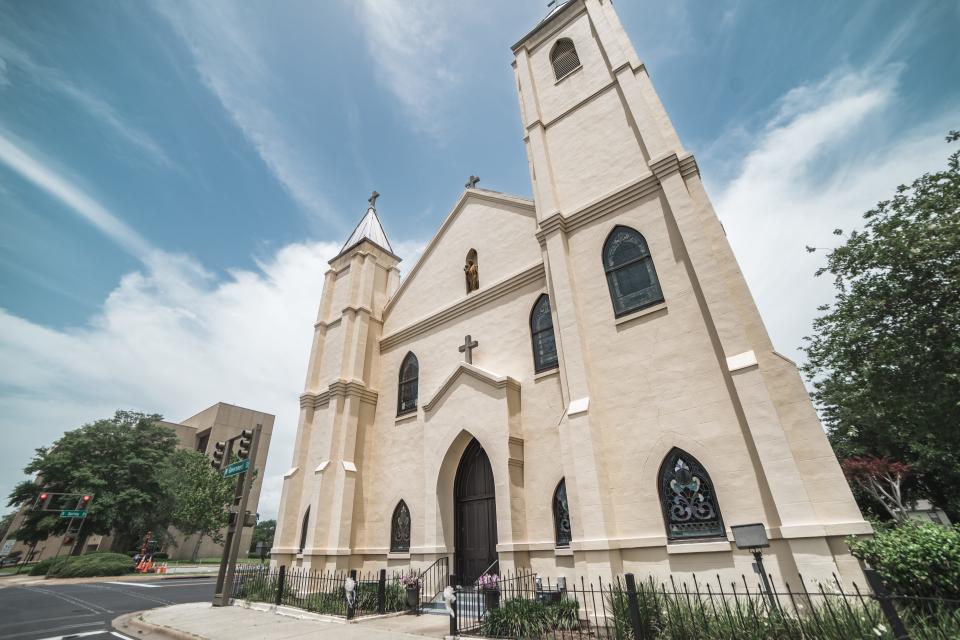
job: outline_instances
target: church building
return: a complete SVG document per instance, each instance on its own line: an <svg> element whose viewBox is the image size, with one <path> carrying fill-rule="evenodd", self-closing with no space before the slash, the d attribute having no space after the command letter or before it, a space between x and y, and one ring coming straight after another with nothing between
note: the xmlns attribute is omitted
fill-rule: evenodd
<svg viewBox="0 0 960 640"><path fill-rule="evenodd" d="M368 210L327 271L309 361L292 466L285 476L273 560L280 564L325 569L422 568L445 556L459 584L471 584L481 573L527 568L547 577L690 574L752 575L752 555L734 546L731 526L762 522L770 539L765 564L776 580L858 578L861 569L844 544L845 536L869 533L793 362L775 351L701 180L695 157L685 150L609 0L570 0L560 4L513 47L522 128L532 184L533 200L478 187L474 176L412 269L401 278L396 256L379 220L374 192Z"/></svg>

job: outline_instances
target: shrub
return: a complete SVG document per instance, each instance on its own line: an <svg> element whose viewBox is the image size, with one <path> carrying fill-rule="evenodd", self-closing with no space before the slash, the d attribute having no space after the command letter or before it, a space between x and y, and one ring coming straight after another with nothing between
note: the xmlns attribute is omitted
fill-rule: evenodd
<svg viewBox="0 0 960 640"><path fill-rule="evenodd" d="M884 580L890 590L899 595L930 598L960 599L960 531L957 527L946 528L930 523L905 522L893 527L879 528L873 538L852 538L847 541L854 556L870 564Z"/></svg>
<svg viewBox="0 0 960 640"><path fill-rule="evenodd" d="M124 554L105 552L98 552L82 556L58 558L61 562L52 564L46 573L47 577L66 578L122 575L133 572L134 566L130 558Z"/></svg>
<svg viewBox="0 0 960 640"><path fill-rule="evenodd" d="M38 562L31 568L29 575L34 576L47 575L50 570L59 566L67 561L69 557L66 556L62 557L54 557L45 559Z"/></svg>
<svg viewBox="0 0 960 640"><path fill-rule="evenodd" d="M513 599L502 603L499 608L488 610L485 615L482 624L482 635L498 638L514 638L521 640L538 638L549 631L549 623L546 611L547 607L542 603L534 600L520 599Z"/></svg>

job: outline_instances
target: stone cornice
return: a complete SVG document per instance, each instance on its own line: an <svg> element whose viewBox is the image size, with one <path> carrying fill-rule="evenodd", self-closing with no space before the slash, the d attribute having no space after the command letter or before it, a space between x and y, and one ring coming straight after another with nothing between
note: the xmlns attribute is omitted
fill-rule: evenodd
<svg viewBox="0 0 960 640"><path fill-rule="evenodd" d="M493 387L500 389L507 388L516 391L520 391L520 382L508 376L501 376L462 361L455 370L442 383L429 401L423 405L424 412L428 412L433 410L442 398L453 386L457 379L464 375L468 375Z"/></svg>
<svg viewBox="0 0 960 640"><path fill-rule="evenodd" d="M698 167L692 154L686 154L681 158L674 152L651 162L652 173L624 186L618 188L596 200L567 215L557 212L541 221L536 236L542 246L545 242L546 237L556 232L569 233L606 216L624 206L660 191L661 187L660 181L678 170L684 178L698 173Z"/></svg>
<svg viewBox="0 0 960 640"><path fill-rule="evenodd" d="M392 333L380 339L380 352L387 351L423 333L501 298L528 284L544 278L545 272L543 263L539 262L522 271L464 297L455 303Z"/></svg>
<svg viewBox="0 0 960 640"><path fill-rule="evenodd" d="M378 397L378 393L368 388L364 383L354 380L336 380L328 386L328 389L318 393L304 392L300 397L300 408L319 408L328 404L331 398L342 397L346 398L355 397L370 404L376 404Z"/></svg>

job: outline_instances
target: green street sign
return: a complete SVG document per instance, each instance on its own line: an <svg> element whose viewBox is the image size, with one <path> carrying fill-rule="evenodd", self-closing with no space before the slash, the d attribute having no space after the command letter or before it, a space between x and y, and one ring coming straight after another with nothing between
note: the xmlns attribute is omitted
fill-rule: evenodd
<svg viewBox="0 0 960 640"><path fill-rule="evenodd" d="M225 478L228 478L246 472L250 467L249 459L245 459L232 463L224 468L223 474Z"/></svg>
<svg viewBox="0 0 960 640"><path fill-rule="evenodd" d="M85 518L87 515L87 510L60 510L60 518Z"/></svg>

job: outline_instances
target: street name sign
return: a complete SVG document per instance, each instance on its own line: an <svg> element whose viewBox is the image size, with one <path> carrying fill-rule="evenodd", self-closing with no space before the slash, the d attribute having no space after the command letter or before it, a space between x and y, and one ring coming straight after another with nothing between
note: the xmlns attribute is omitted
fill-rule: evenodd
<svg viewBox="0 0 960 640"><path fill-rule="evenodd" d="M224 468L223 476L227 478L246 472L249 468L250 464L249 459L245 459L232 463Z"/></svg>
<svg viewBox="0 0 960 640"><path fill-rule="evenodd" d="M60 518L85 518L87 515L87 510L60 510Z"/></svg>

